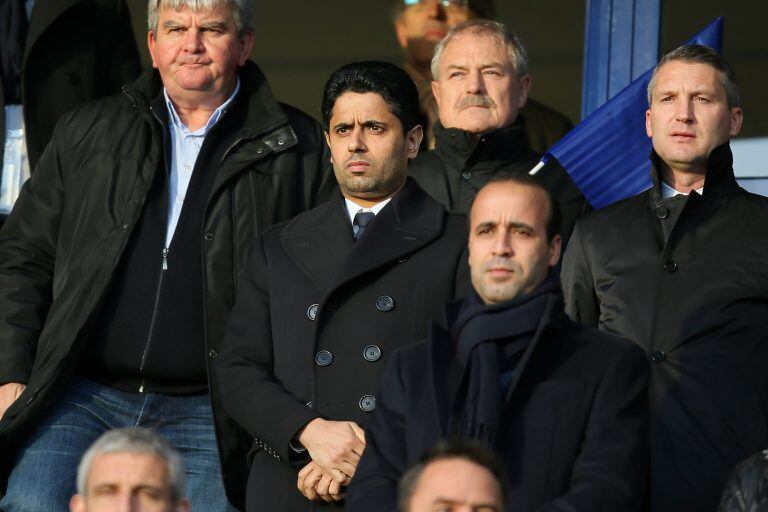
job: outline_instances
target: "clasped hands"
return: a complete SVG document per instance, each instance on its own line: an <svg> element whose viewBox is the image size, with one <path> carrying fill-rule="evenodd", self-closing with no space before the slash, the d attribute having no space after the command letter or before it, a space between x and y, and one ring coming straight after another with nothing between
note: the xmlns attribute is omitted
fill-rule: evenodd
<svg viewBox="0 0 768 512"><path fill-rule="evenodd" d="M330 421L318 418L306 425L298 437L299 442L306 448L312 460L298 472L297 487L304 496L311 500L322 500L326 502L334 502L343 499L342 487L348 485L352 478L365 447L365 434L362 428L353 421Z"/></svg>

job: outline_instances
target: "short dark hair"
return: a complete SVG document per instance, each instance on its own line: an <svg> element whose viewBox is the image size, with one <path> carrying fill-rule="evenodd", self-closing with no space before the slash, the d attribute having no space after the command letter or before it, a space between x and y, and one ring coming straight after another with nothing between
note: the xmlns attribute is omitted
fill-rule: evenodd
<svg viewBox="0 0 768 512"><path fill-rule="evenodd" d="M399 481L398 496L399 508L401 512L406 512L411 499L422 475L427 466L434 462L443 460L456 459L466 460L488 470L498 483L501 490L503 504L507 502L507 488L505 484L504 469L502 464L498 457L486 447L480 443L466 440L462 441L442 442L434 447L404 473Z"/></svg>
<svg viewBox="0 0 768 512"><path fill-rule="evenodd" d="M480 190L493 184L510 183L532 187L541 190L546 196L549 207L549 215L546 222L546 229L547 241L551 242L555 235L559 234L562 220L562 216L560 204L554 198L552 194L542 183L532 176L528 174L514 174L502 171L496 175L484 185Z"/></svg>
<svg viewBox="0 0 768 512"><path fill-rule="evenodd" d="M322 102L322 118L324 130L328 131L335 103L340 96L347 92L360 93L375 93L381 96L386 103L391 113L399 119L403 127L404 135L419 123L419 101L418 92L413 81L403 69L389 62L373 61L365 61L348 64L336 70L325 84Z"/></svg>
<svg viewBox="0 0 768 512"><path fill-rule="evenodd" d="M663 65L673 61L695 64L696 63L709 65L717 71L720 82L726 93L728 108L741 107L741 100L734 70L723 56L708 46L693 44L680 46L662 56L658 63L654 68L647 88L648 104L651 105L651 98L656 82L658 72Z"/></svg>
<svg viewBox="0 0 768 512"><path fill-rule="evenodd" d="M492 20L496 18L496 9L493 0L468 0L468 8L475 13L478 17ZM396 0L393 5L393 18L396 20L405 8L404 1L402 0Z"/></svg>

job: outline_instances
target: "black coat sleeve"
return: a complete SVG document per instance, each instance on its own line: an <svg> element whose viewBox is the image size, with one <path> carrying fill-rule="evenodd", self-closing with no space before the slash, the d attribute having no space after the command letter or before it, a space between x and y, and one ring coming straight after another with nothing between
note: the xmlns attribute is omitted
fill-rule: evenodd
<svg viewBox="0 0 768 512"><path fill-rule="evenodd" d="M51 142L43 153L35 172L23 187L12 212L0 231L0 384L12 382L28 383L31 374L39 336L47 317L53 294L53 279L60 222L65 200L61 164L61 148L67 146L63 141L68 130L67 117L57 125Z"/></svg>
<svg viewBox="0 0 768 512"><path fill-rule="evenodd" d="M585 247L582 233L584 228L583 223L579 222L575 227L569 243L564 254L561 273L561 280L565 301L566 313L575 321L590 327L597 327L600 313L600 309L594 286L594 281L591 269L591 265Z"/></svg>
<svg viewBox="0 0 768 512"><path fill-rule="evenodd" d="M282 387L273 374L273 353L268 278L268 263L264 247L266 234L258 238L252 250L247 267L240 280L240 290L232 311L226 337L217 360L219 382L222 393L222 404L227 412L232 417L267 449L278 455L286 462L291 460L293 454L289 443L296 432L307 423L320 415Z"/></svg>
<svg viewBox="0 0 768 512"><path fill-rule="evenodd" d="M624 347L611 358L595 393L581 451L576 460L572 471L570 489L563 495L540 508L538 512L612 511L641 512L645 510L649 465L648 424L648 406L647 389L649 377L648 363L641 349L627 341L619 340L608 343L622 343Z"/></svg>
<svg viewBox="0 0 768 512"><path fill-rule="evenodd" d="M400 350L393 355L382 378L377 399L377 406L371 419L366 428L366 447L346 496L347 512L390 512L398 510L397 503L398 482L400 477L407 469L406 438L406 413L405 408L407 390L401 374L402 370Z"/></svg>

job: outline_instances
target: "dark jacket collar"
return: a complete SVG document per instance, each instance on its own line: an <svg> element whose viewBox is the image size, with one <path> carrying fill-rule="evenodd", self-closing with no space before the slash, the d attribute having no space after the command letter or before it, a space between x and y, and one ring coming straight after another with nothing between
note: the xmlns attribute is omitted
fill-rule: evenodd
<svg viewBox="0 0 768 512"><path fill-rule="evenodd" d="M287 123L287 118L283 110L275 98L264 74L256 64L249 60L238 71L241 82L239 95L245 95L240 101L247 102L247 114L243 126L238 134L237 139L247 139L256 138L266 134ZM132 100L135 107L142 116L151 117L151 112L150 108L162 93L163 85L158 72L154 69L145 71L136 81L123 87L123 92ZM293 141L284 140L281 149L289 147L296 143L295 136Z"/></svg>
<svg viewBox="0 0 768 512"><path fill-rule="evenodd" d="M456 161L462 164L484 161L499 161L518 160L524 157L533 159L537 156L530 147L525 128L525 120L519 115L517 120L512 125L492 131L477 138L471 136L469 132L455 128L444 128L440 122L434 124L436 144L435 150L440 157L452 161Z"/></svg>
<svg viewBox="0 0 768 512"><path fill-rule="evenodd" d="M380 212L367 228L366 235L357 242L353 242L352 227L348 216L344 199L340 192L327 203L298 216L284 227L280 236L282 245L289 256L313 281L327 295L359 276L398 259L405 257L433 241L442 234L445 220L445 209L425 193L412 178L408 178L404 186Z"/></svg>
<svg viewBox="0 0 768 512"><path fill-rule="evenodd" d="M733 159L729 141L711 151L708 162L703 193L703 197L708 199L726 196L731 194L739 189L733 170ZM661 159L653 149L651 155L651 176L653 185L649 195L655 208L661 200L661 181L660 170L662 165Z"/></svg>

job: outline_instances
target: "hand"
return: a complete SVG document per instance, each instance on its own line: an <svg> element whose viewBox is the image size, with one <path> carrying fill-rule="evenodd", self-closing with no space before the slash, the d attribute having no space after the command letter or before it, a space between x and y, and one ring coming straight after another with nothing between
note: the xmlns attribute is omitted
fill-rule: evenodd
<svg viewBox="0 0 768 512"><path fill-rule="evenodd" d="M315 462L311 461L299 472L297 482L297 487L304 496L310 500L317 500L318 498L328 503L341 500L343 496L341 493L341 485L329 475L322 470Z"/></svg>
<svg viewBox="0 0 768 512"><path fill-rule="evenodd" d="M308 423L300 433L298 440L307 450L314 463L341 485L347 485L354 475L356 467L365 448L365 435L363 429L354 422L346 421L328 421L321 418L317 418Z"/></svg>
<svg viewBox="0 0 768 512"><path fill-rule="evenodd" d="M15 401L24 390L27 387L23 384L17 383L8 383L0 386L0 418L1 420L6 411Z"/></svg>

